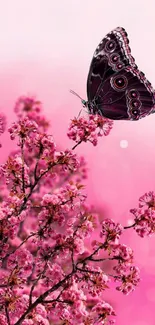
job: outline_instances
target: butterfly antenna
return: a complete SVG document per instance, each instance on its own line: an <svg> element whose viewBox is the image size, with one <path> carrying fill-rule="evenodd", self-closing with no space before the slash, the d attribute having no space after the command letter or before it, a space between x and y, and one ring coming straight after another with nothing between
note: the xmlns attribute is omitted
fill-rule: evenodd
<svg viewBox="0 0 155 325"><path fill-rule="evenodd" d="M77 93L72 90L70 90L71 93L76 96L82 100L83 100Z"/></svg>
<svg viewBox="0 0 155 325"><path fill-rule="evenodd" d="M81 109L77 117L77 120L80 116L82 111L82 109Z"/></svg>
<svg viewBox="0 0 155 325"><path fill-rule="evenodd" d="M77 93L72 90L70 90L71 93L81 99L82 102L83 100ZM77 118L79 118L81 114L82 110L80 110L80 111Z"/></svg>

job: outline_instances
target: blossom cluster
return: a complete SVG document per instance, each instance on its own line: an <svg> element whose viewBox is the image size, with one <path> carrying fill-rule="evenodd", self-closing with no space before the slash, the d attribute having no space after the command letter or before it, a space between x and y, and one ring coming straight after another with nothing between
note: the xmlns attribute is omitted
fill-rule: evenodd
<svg viewBox="0 0 155 325"><path fill-rule="evenodd" d="M9 156L5 163L0 166L0 308L0 325L57 325L61 324L72 325L90 325L113 324L116 313L112 305L104 299L104 290L112 290L111 286L114 282L116 289L126 295L135 290L140 280L138 267L133 264L134 260L133 250L120 241L122 235L126 228L110 219L105 219L99 224L97 213L93 211L86 201L86 196L83 184L87 176L87 167L83 157L78 157L74 151L75 147L83 141L89 141L96 145L98 136L107 135L112 127L112 122L99 116L80 117L71 122L68 135L76 144L73 148L60 151L57 147L53 137L48 132L49 124L45 117L41 115L41 103L33 98L23 97L19 98L15 106L15 110L18 120L9 127L9 131L11 140L17 139L17 147ZM143 208L146 213L145 219L138 219L137 211L132 211L135 216L135 222L133 226L138 233L148 234L153 231L153 218L148 224L147 213L153 214L154 201L154 195L150 193L141 198L139 210ZM92 240L93 233L97 229L100 240ZM106 270L108 265L112 270L109 275ZM147 231L143 232L146 226Z"/></svg>
<svg viewBox="0 0 155 325"><path fill-rule="evenodd" d="M153 191L149 191L151 192L146 193L142 196L139 199L139 205L138 209L132 209L129 211L133 214L134 218L134 224L133 226L137 233L140 237L143 237L147 235L150 236L155 233L155 194Z"/></svg>
<svg viewBox="0 0 155 325"><path fill-rule="evenodd" d="M0 114L0 136L3 134L6 128L6 118L4 114ZM1 148L1 143L0 146Z"/></svg>
<svg viewBox="0 0 155 325"><path fill-rule="evenodd" d="M83 142L90 142L95 146L96 146L98 141L98 137L105 135L105 136L109 135L113 125L113 121L99 115L95 115L89 114L87 118L83 117L75 118L71 121L70 127L69 125L68 137L77 143L77 144Z"/></svg>

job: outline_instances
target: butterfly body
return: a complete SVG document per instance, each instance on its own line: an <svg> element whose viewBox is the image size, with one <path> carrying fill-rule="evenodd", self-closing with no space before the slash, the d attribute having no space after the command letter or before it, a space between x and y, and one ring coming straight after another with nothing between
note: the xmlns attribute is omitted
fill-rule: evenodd
<svg viewBox="0 0 155 325"><path fill-rule="evenodd" d="M132 57L127 34L123 28L119 27L105 36L98 46L93 56L88 76L87 85L87 91L88 101L83 101L83 105L88 108L89 113L101 115L114 120L137 120L146 116L154 112L155 110L155 93L150 83L146 78L144 74L138 70L137 66L133 57Z"/></svg>

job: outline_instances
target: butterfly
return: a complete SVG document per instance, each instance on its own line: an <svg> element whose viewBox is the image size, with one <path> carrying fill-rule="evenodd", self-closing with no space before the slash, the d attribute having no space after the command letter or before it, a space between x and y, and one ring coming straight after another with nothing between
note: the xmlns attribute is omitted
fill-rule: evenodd
<svg viewBox="0 0 155 325"><path fill-rule="evenodd" d="M143 72L139 71L134 59L131 54L128 36L124 28L118 27L106 35L99 44L93 56L90 66L87 82L87 93L88 101L84 100L73 91L71 92L81 98L83 106L87 107L89 114L97 114L113 120L138 120L150 114L155 112L155 92L151 84L146 78Z"/></svg>

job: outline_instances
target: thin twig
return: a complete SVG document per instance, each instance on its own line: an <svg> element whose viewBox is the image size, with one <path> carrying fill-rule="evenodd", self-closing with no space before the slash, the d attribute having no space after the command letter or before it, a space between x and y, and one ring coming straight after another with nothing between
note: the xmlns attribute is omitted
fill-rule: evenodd
<svg viewBox="0 0 155 325"><path fill-rule="evenodd" d="M72 147L72 150L74 150L78 145L82 143L83 140L80 140L77 144Z"/></svg>
<svg viewBox="0 0 155 325"><path fill-rule="evenodd" d="M24 177L25 173L24 164L24 139L22 135L21 139L22 143L21 141L21 147L22 161L22 190L24 194L25 192L25 181Z"/></svg>
<svg viewBox="0 0 155 325"><path fill-rule="evenodd" d="M6 305L5 306L5 311L8 324L9 325L11 325L10 320L8 309Z"/></svg>
<svg viewBox="0 0 155 325"><path fill-rule="evenodd" d="M135 223L129 226L124 226L124 229L128 229L134 227L137 223L135 221Z"/></svg>
<svg viewBox="0 0 155 325"><path fill-rule="evenodd" d="M9 256L18 250L28 239L36 235L36 233L33 233L31 234L24 239L20 245L19 245L14 249L10 252L6 254L4 258L1 260L4 260Z"/></svg>

